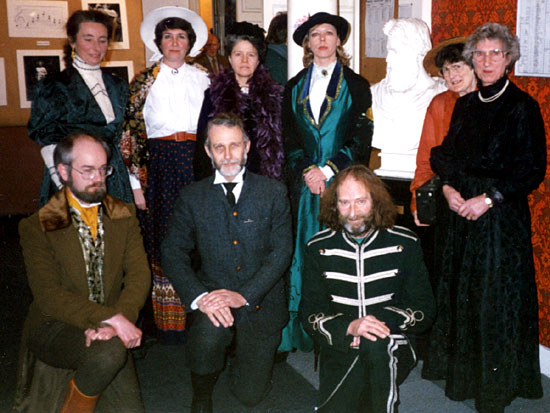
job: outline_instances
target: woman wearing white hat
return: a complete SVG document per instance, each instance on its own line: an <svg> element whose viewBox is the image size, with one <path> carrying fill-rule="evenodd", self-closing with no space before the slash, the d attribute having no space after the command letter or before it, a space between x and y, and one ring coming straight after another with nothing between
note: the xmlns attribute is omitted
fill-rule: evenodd
<svg viewBox="0 0 550 413"><path fill-rule="evenodd" d="M141 210L140 217L144 235L145 247L149 255L153 274L153 287L152 298L155 320L162 341L169 343L183 342L185 324L185 312L175 291L163 273L160 263L160 246L167 229L167 224L180 189L193 181L193 160L195 148L197 122L205 91L209 87L208 73L184 62L187 56L195 56L205 44L208 36L206 24L196 13L181 7L164 7L153 10L145 18L140 29L142 40L154 54L151 60L157 62L137 76L130 85L130 97L123 126L121 150L130 172L136 206Z"/></svg>

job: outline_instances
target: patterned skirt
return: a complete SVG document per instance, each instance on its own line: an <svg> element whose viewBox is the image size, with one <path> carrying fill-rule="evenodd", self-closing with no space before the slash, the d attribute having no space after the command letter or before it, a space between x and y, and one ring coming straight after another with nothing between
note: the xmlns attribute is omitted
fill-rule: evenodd
<svg viewBox="0 0 550 413"><path fill-rule="evenodd" d="M183 187L193 181L193 161L195 141L185 141L181 142L150 139L149 144L148 186L145 195L148 211L142 215L142 226L144 234L144 244L150 260L153 277L152 300L155 322L160 334L161 340L167 344L185 341L185 311L175 290L164 274L161 265L161 259L160 246L167 232L168 222L172 214L173 208L180 191Z"/></svg>

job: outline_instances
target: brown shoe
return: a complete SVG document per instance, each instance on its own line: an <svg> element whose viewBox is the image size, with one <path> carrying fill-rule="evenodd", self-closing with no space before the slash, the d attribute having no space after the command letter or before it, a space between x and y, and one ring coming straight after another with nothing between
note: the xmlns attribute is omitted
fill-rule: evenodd
<svg viewBox="0 0 550 413"><path fill-rule="evenodd" d="M65 401L59 413L93 413L96 403L100 395L94 396L88 396L82 393L77 387L73 379L71 379L68 389Z"/></svg>

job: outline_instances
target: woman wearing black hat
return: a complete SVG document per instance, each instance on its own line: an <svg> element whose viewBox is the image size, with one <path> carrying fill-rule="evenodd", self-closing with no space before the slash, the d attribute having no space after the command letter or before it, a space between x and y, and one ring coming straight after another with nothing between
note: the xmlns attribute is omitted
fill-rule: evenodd
<svg viewBox="0 0 550 413"><path fill-rule="evenodd" d="M246 166L248 171L276 179L282 179L283 149L281 126L281 113L282 87L274 81L262 63L266 50L264 31L257 25L246 22L233 23L226 37L226 49L229 54L230 69L224 69L220 73L211 75L211 86L206 92L198 123L197 134L197 142L194 163L195 180L199 180L213 174L212 162L204 150L204 145L208 120L222 112L234 112L243 120L251 145Z"/></svg>
<svg viewBox="0 0 550 413"><path fill-rule="evenodd" d="M286 84L283 99L283 132L286 163L285 172L289 185L296 235L295 253L290 272L290 292L289 307L291 319L284 331L280 350L287 351L296 348L306 352L312 350L312 341L300 326L297 315L301 292L301 277L305 244L320 228L317 220L320 198L331 178L340 170L354 163L369 163L373 125L372 121L370 85L366 80L348 68L349 60L342 47L349 33L349 24L344 18L321 12L312 16L297 29L293 36L294 41L305 49L303 61L305 68Z"/></svg>

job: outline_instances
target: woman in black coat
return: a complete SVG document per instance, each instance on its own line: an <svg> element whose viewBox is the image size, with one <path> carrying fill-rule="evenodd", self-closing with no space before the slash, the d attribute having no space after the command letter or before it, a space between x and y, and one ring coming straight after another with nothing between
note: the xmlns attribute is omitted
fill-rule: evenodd
<svg viewBox="0 0 550 413"><path fill-rule="evenodd" d="M538 324L538 310L531 237L530 212L527 197L544 179L546 164L546 144L544 126L538 103L508 80L507 74L519 57L519 42L506 27L495 23L488 23L479 28L467 40L464 51L464 58L472 63L478 79L478 90L457 100L448 134L441 146L431 149L431 167L441 178L444 194L451 212L447 225L447 238L442 258L442 276L437 294L439 315L432 332L430 353L424 365L423 376L429 379L446 379L446 395L453 400L475 399L476 410L483 412L501 412L516 397L537 398L542 396L539 361Z"/></svg>

